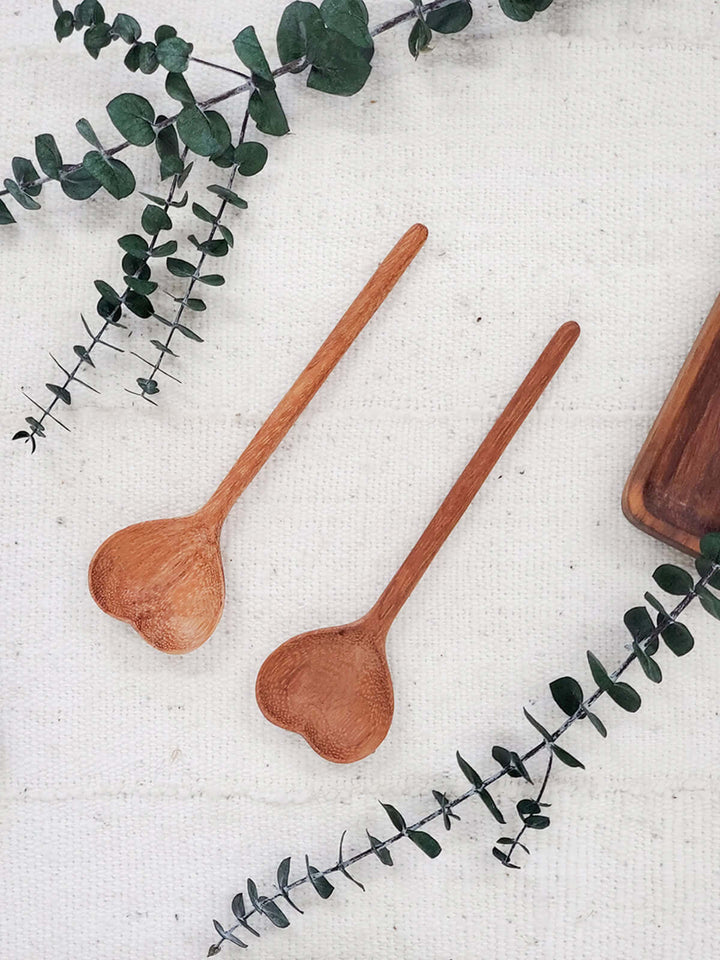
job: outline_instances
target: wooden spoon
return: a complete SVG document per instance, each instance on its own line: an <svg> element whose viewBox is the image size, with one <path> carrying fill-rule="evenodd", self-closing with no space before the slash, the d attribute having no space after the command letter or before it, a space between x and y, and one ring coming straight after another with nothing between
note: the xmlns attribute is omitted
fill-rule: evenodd
<svg viewBox="0 0 720 960"><path fill-rule="evenodd" d="M294 637L282 644L263 662L256 680L256 699L263 714L275 725L301 734L319 755L336 763L350 763L369 755L381 744L390 727L394 706L393 688L385 652L386 637L391 624L514 435L573 346L581 330L575 322L566 323L558 329L446 497L430 523L375 605L360 619L344 625L315 630Z"/></svg>
<svg viewBox="0 0 720 960"><path fill-rule="evenodd" d="M149 521L128 526L108 538L97 550L89 567L89 586L93 599L107 614L131 624L148 643L167 653L181 654L194 650L209 638L219 621L224 604L225 588L219 541L222 525L233 504L260 470L418 252L427 237L427 228L415 223L395 245L292 386L262 426L208 502L194 514L178 518Z"/></svg>

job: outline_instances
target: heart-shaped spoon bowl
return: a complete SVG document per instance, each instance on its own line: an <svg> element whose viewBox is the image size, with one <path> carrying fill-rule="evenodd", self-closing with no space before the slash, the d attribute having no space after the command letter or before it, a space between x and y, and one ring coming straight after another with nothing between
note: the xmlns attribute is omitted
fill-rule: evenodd
<svg viewBox="0 0 720 960"><path fill-rule="evenodd" d="M180 654L195 650L212 634L221 616L224 604L225 588L218 531L195 515L143 522L125 528L110 536L96 551L89 568L89 589L94 600L103 611L120 620L128 622L152 645L164 652Z"/></svg>
<svg viewBox="0 0 720 960"><path fill-rule="evenodd" d="M385 633L364 618L353 623L310 631L287 640L264 661L256 679L256 698L262 712L274 724L302 735L314 750L326 759L338 763L353 762L371 754L385 738L392 721L394 706L393 686L385 654Z"/></svg>

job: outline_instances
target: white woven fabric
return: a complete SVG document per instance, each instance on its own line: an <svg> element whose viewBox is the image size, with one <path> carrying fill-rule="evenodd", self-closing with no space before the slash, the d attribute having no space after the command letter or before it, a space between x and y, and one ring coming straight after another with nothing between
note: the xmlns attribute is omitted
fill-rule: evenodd
<svg viewBox="0 0 720 960"><path fill-rule="evenodd" d="M209 310L194 322L205 344L184 343L155 409L123 392L143 370L128 354L101 354L90 377L103 395L78 394L63 415L73 435L51 426L36 455L7 441L3 453L0 763L0 957L44 959L202 958L213 938L212 917L230 922L230 900L250 875L266 890L283 855L329 865L345 827L347 851L389 830L378 797L415 819L431 809L430 789L463 790L454 750L488 773L493 743L523 750L535 741L520 709L527 704L548 724L559 721L545 684L567 672L589 685L585 649L614 666L624 654L623 610L641 601L655 565L675 555L628 526L620 511L621 487L645 435L718 290L720 25L715 0L559 0L529 25L506 20L495 3L478 3L471 27L413 63L402 27L378 38L375 68L365 90L350 100L320 96L288 77L279 86L293 134L271 143L267 170L241 188L250 208L235 217L236 249L221 265L229 283L207 291ZM587 771L557 770L549 788L551 828L533 836L527 870L506 872L489 855L500 829L480 804L466 804L452 834L433 828L445 851L432 863L408 844L394 847L395 869L359 864L365 895L343 880L327 904L302 891L305 916L251 944L256 957L326 959L519 957L540 960L710 957L718 939L718 625L696 613L697 649L682 662L663 652L661 688L634 676L645 703L635 717L603 704L608 741L583 726L567 736ZM252 694L257 667L278 642L304 629L354 619L374 601L554 328L568 318L582 324L583 338L401 614L388 638L397 709L390 735L375 755L350 768L330 765L260 716ZM106 534L133 521L188 512L205 499L399 234L418 219L431 230L423 252L230 517L223 538L229 600L213 639L191 656L168 659L94 606L85 587L87 562ZM18 392L21 385L40 396L54 375L48 349L66 364L94 307L93 278L121 283L116 236L138 230L142 198L117 203L104 194L76 205L51 188L42 192L43 209L2 230L0 428L7 439L33 410ZM57 46L49 1L0 6L0 140L4 177L14 154L31 156L34 135L52 131L70 162L83 155L73 122L86 115L110 144L115 138L103 105L119 91L146 92L160 110L160 78L128 75L116 46L92 62L76 37ZM148 33L168 20L206 57L234 65L231 38L250 22L269 49L284 0L146 0L132 9ZM222 91L233 79L196 65L189 76L200 96ZM153 151L135 151L141 189L157 192ZM496 791L509 819L524 790L514 780ZM405 8L402 0L369 3L373 24ZM129 346L138 350L159 328L138 319ZM192 221L186 209L176 217L184 236Z"/></svg>

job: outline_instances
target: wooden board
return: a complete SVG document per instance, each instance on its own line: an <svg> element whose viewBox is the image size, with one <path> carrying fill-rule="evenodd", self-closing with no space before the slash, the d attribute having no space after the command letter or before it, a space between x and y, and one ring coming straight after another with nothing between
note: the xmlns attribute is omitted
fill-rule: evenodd
<svg viewBox="0 0 720 960"><path fill-rule="evenodd" d="M643 531L690 554L699 554L699 538L708 532L720 530L720 297L717 298L635 462L623 492L622 505L626 517Z"/></svg>

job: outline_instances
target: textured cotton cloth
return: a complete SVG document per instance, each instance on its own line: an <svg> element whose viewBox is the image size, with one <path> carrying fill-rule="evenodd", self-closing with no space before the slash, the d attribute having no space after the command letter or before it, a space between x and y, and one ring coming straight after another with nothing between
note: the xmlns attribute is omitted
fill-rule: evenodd
<svg viewBox="0 0 720 960"><path fill-rule="evenodd" d="M60 375L47 351L67 366L84 337L79 315L95 318L94 278L122 286L118 236L139 231L144 199L69 201L54 184L42 191L42 212L22 212L0 235L2 510L0 773L0 957L15 960L201 959L214 939L213 916L229 925L231 899L250 875L269 894L280 859L330 866L344 828L346 854L393 831L377 800L395 804L410 822L431 811L433 787L455 797L468 786L454 761L456 749L484 776L494 772L493 744L524 752L539 739L521 715L524 705L551 729L561 721L546 684L567 673L593 689L584 654L590 646L611 670L627 655L623 611L641 602L655 566L679 556L631 527L621 516L620 493L634 458L720 287L720 25L716 0L559 0L528 24L510 22L495 3L477 3L471 26L412 61L404 25L378 38L372 76L357 97L335 98L306 89L303 76L277 82L293 133L268 143L267 169L236 188L250 206L227 217L237 241L228 258L209 265L228 277L222 288L203 288L208 310L187 319L205 342L179 342L155 408L126 392L147 369L129 350L148 356L166 328L138 317L111 338L127 352L96 351L97 368L83 373L102 395L75 388L71 407L57 405L72 434L51 423L35 455L8 439L34 410L19 387L42 399ZM325 960L522 958L544 960L711 957L720 935L718 849L720 624L691 610L697 648L682 661L661 650L662 686L631 672L644 704L634 717L601 700L607 741L581 722L562 741L587 765L585 772L556 765L546 796L551 826L527 836L531 854L520 871L507 871L490 855L494 841L517 830L514 806L532 788L504 779L493 792L509 823L496 824L479 801L466 802L451 833L429 826L445 849L433 862L406 841L393 846L394 870L372 858L356 867L365 895L342 878L325 904L306 886L286 932L260 921L253 957ZM191 656L165 657L93 604L86 585L87 562L106 535L132 522L190 512L203 503L393 243L416 220L430 228L425 248L232 513L221 536L228 590L225 614L213 637ZM352 766L333 766L261 716L254 700L255 672L280 641L307 629L356 619L374 602L555 328L569 318L582 325L582 338L400 614L387 640L397 706L390 734L374 755ZM0 7L0 151L4 178L14 155L32 156L34 135L52 131L69 163L89 149L73 126L84 115L108 146L119 141L103 107L121 91L145 93L158 111L171 112L162 77L127 73L120 42L91 61L78 35L57 45L50 2L7 0ZM239 68L230 41L251 22L275 65L274 34L285 0L148 0L122 8L139 18L146 35L171 22L201 57ZM238 79L195 63L186 75L199 99L228 90ZM141 190L159 194L156 157L152 149L125 151ZM225 173L199 160L188 184L193 200L212 206L205 184L225 182ZM174 213L182 258L193 259L187 236L199 226L187 207ZM407 9L403 0L370 1L372 24ZM223 109L237 132L245 102L235 97ZM183 286L157 268L162 288L177 296Z"/></svg>

